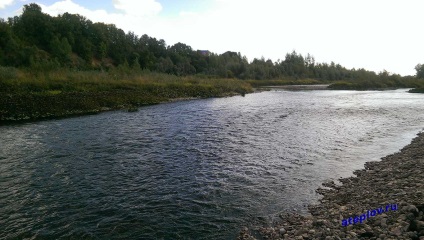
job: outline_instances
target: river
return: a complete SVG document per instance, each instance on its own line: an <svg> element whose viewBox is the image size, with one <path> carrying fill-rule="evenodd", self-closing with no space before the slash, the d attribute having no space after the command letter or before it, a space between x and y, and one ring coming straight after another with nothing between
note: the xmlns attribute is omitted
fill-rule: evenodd
<svg viewBox="0 0 424 240"><path fill-rule="evenodd" d="M0 239L46 238L57 239L234 239L242 226L266 224L281 212L293 212L306 213L308 204L316 203L320 196L314 191L325 181L351 176L353 170L362 168L364 163L395 152L407 144L424 127L424 95L408 93L404 89L389 91L291 91L277 90L226 98L193 100L143 107L137 112L114 111L95 115L4 126L0 126Z"/></svg>

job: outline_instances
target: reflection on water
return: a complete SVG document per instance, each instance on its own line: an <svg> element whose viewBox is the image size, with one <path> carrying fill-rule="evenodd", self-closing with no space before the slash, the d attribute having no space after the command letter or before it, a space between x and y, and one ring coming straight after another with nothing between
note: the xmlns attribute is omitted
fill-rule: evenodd
<svg viewBox="0 0 424 240"><path fill-rule="evenodd" d="M242 225L266 221L282 211L306 211L306 205L317 201L319 197L314 190L324 181L352 175L352 170L361 168L365 161L374 160L398 150L409 142L422 127L424 112L424 95L407 93L403 90L380 92L320 91L297 92L271 91L238 97L180 102L147 107L136 113L112 112L91 116L19 125L0 127L0 224L2 228L0 238L90 238L149 239L153 238L174 239L234 239Z"/></svg>

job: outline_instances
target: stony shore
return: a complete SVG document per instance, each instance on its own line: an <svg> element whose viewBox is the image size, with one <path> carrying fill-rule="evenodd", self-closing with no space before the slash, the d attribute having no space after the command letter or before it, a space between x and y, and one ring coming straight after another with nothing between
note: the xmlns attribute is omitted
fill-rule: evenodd
<svg viewBox="0 0 424 240"><path fill-rule="evenodd" d="M296 91L297 90L330 90L328 87L331 85L329 84L316 84L314 85L290 85L272 86L263 86L260 88L267 89L280 89Z"/></svg>
<svg viewBox="0 0 424 240"><path fill-rule="evenodd" d="M114 110L121 110L136 111L139 107L156 104L206 98L221 97L229 97L239 95L243 96L247 93L253 92L253 90L242 92L229 91L191 92L187 94L178 92L173 95L166 94L150 93L147 91L136 91L117 90L106 92L73 92L57 94L26 93L14 94L4 94L0 93L0 125L35 121L49 119L55 119L92 114Z"/></svg>
<svg viewBox="0 0 424 240"><path fill-rule="evenodd" d="M324 183L322 188L316 190L324 196L318 205L309 206L310 215L280 214L281 221L270 227L259 227L255 229L244 228L237 239L241 240L252 239L379 239L411 239L424 240L424 133L420 133L413 141L399 152L385 157L380 162L366 162L364 169L355 171L355 177L340 179L341 184L337 185L333 182ZM355 216L360 216L381 207L387 212L377 214L368 218L361 223L351 224L342 227L343 220L352 217L353 223ZM394 211L388 206L395 206Z"/></svg>

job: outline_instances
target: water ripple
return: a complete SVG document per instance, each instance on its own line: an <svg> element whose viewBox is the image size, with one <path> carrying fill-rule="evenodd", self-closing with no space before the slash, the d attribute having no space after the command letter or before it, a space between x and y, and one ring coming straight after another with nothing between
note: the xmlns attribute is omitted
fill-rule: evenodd
<svg viewBox="0 0 424 240"><path fill-rule="evenodd" d="M0 146L0 239L46 238L59 239L234 239L242 225L272 220L276 213L284 211L305 211L307 204L316 202L319 197L314 191L323 181L349 176L366 161L374 160L398 150L409 142L422 127L424 100L420 94L409 94L402 90L383 92L323 91L301 92L273 91L237 97L180 102L146 107L137 113L111 112L97 115L1 127Z"/></svg>

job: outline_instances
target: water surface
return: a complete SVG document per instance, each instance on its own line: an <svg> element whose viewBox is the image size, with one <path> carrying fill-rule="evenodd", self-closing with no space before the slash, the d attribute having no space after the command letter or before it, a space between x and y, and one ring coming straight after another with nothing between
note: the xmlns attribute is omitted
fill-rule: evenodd
<svg viewBox="0 0 424 240"><path fill-rule="evenodd" d="M305 213L307 204L314 203L320 198L314 191L322 182L352 175L353 170L362 168L364 163L397 151L409 142L423 128L424 106L424 95L407 93L403 90L381 92L329 91L274 91L251 94L239 97L187 101L144 107L134 114L118 111L89 116L0 127L0 238L10 239L27 237L61 239L75 238L110 239L234 239L242 225L264 224L279 212L297 211Z"/></svg>

